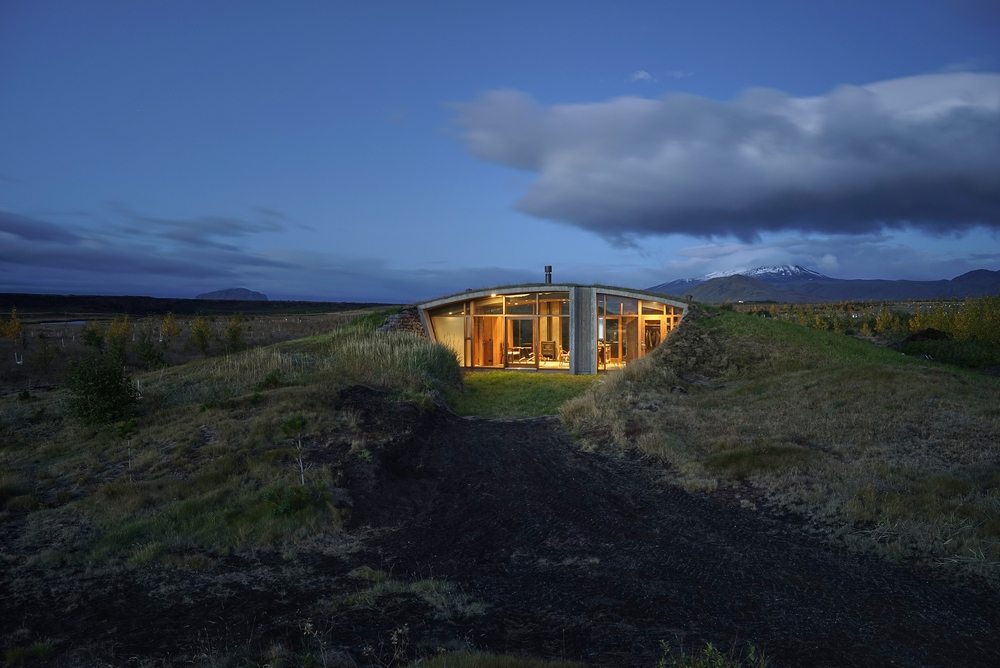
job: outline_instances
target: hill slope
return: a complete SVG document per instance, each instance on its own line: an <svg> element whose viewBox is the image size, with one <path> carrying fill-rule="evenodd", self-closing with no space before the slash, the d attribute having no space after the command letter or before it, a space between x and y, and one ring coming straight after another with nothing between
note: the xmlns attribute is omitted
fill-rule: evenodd
<svg viewBox="0 0 1000 668"><path fill-rule="evenodd" d="M996 513L995 486L1000 480L1000 380L913 358L847 336L725 310L711 317L695 307L668 340L651 354L564 406L563 417L576 432L596 447L610 440L625 448L637 447L664 460L688 489L730 489L756 504L807 516L816 530L826 532L849 546L981 578L1000 589L1000 525Z"/></svg>
<svg viewBox="0 0 1000 668"><path fill-rule="evenodd" d="M200 294L196 296L196 299L218 300L245 301L268 301L268 297L265 294L244 288L229 288Z"/></svg>

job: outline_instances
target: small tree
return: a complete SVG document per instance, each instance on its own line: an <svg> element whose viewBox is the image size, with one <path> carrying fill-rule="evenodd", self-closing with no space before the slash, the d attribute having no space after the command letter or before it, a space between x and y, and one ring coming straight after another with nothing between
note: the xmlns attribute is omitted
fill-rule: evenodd
<svg viewBox="0 0 1000 668"><path fill-rule="evenodd" d="M887 307L883 306L876 315L875 324L875 331L882 336L890 336L898 332L902 327L902 322L898 315Z"/></svg>
<svg viewBox="0 0 1000 668"><path fill-rule="evenodd" d="M109 325L105 336L108 352L117 357L120 361L125 362L128 343L132 333L132 325L127 314L115 317Z"/></svg>
<svg viewBox="0 0 1000 668"><path fill-rule="evenodd" d="M102 425L125 419L132 415L138 398L137 393L126 374L121 361L111 354L94 351L71 365L68 381L69 388L71 393L70 408L74 416L87 424Z"/></svg>
<svg viewBox="0 0 1000 668"><path fill-rule="evenodd" d="M242 317L237 315L229 319L225 332L225 345L227 353L234 353L244 349L245 345L243 340Z"/></svg>
<svg viewBox="0 0 1000 668"><path fill-rule="evenodd" d="M91 347L98 351L103 350L104 344L104 332L100 325L97 321L91 320L86 323L81 336L81 340L83 344Z"/></svg>
<svg viewBox="0 0 1000 668"><path fill-rule="evenodd" d="M15 307L12 307L9 321L4 322L0 319L0 335L10 339L15 342L20 338L23 332L23 324L18 315Z"/></svg>
<svg viewBox="0 0 1000 668"><path fill-rule="evenodd" d="M207 319L203 316L198 316L192 325L190 332L190 340L195 347L205 356L207 356L211 340L213 334L213 330Z"/></svg>
<svg viewBox="0 0 1000 668"><path fill-rule="evenodd" d="M179 337L181 332L180 328L176 321L175 316L171 313L167 313L163 318L160 330L161 338L165 341Z"/></svg>
<svg viewBox="0 0 1000 668"><path fill-rule="evenodd" d="M136 352L147 368L155 368L163 365L164 361L164 353L162 347L159 346L155 340L151 323L147 319L137 331L137 337L135 348Z"/></svg>
<svg viewBox="0 0 1000 668"><path fill-rule="evenodd" d="M295 443L296 449L296 456L300 477L300 482L303 486L306 484L304 475L306 468L304 461L303 434L306 426L306 420L302 415L297 413L289 417L282 425L282 431Z"/></svg>

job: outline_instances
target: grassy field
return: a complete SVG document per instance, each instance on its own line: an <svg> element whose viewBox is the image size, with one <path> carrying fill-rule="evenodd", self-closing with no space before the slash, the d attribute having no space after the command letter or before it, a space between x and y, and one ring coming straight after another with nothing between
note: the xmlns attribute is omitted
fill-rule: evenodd
<svg viewBox="0 0 1000 668"><path fill-rule="evenodd" d="M941 300L897 302L842 302L838 304L784 304L727 306L736 310L774 318L824 331L833 331L855 336L873 337L889 344L907 354L970 368L988 369L1000 367L1000 295L959 300ZM928 328L936 330L937 337L932 340L920 337Z"/></svg>
<svg viewBox="0 0 1000 668"><path fill-rule="evenodd" d="M330 490L336 488L337 469L317 461L317 451L345 439L363 457L365 437L351 412L331 408L340 388L359 383L418 399L461 385L458 367L446 349L409 334L374 332L385 316L379 312L342 322L330 333L138 374L133 379L142 394L133 417L108 424L86 425L70 417L73 395L66 389L37 390L28 395L8 394L0 403L0 521L25 521L30 529L16 549L41 567L72 563L97 565L115 562L197 565L207 551L296 542L322 528L337 527L344 519Z"/></svg>
<svg viewBox="0 0 1000 668"><path fill-rule="evenodd" d="M233 335L239 336L239 348L263 347L286 341L333 331L366 311L355 308L326 313L223 315L207 315L202 318L206 334L204 351L196 344L193 334L198 316L148 315L125 320L123 316L110 314L66 313L35 314L19 312L20 330L16 336L9 336L10 312L0 312L0 393L33 391L37 388L54 388L65 384L68 371L74 362L94 350L93 338L88 346L88 336L96 333L101 345L108 346L109 333L120 323L119 339L125 346L124 363L133 372L176 366L187 362L225 354L233 347L228 339Z"/></svg>
<svg viewBox="0 0 1000 668"><path fill-rule="evenodd" d="M595 376L575 376L567 374L525 373L506 371L475 371L464 374L464 390L449 392L447 401L459 415L494 417L532 417L557 414L563 403L587 390L595 381Z"/></svg>
<svg viewBox="0 0 1000 668"><path fill-rule="evenodd" d="M695 310L685 324L651 355L621 371L600 376L499 372L462 374L450 350L408 333L377 333L384 310L338 315L324 333L213 357L187 352L184 363L144 371L128 366L137 401L116 421L85 422L73 416L79 392L58 384L0 395L0 565L21 598L44 600L61 586L81 597L72 583L85 573L88 600L118 600L115 587L124 580L146 584L167 596L202 596L197 580L223 587L234 559L296 573L301 558L342 560L358 552L364 539L341 528L350 526L352 485L363 491L391 444L407 444L405 429L419 430L443 396L460 414L508 417L560 414L586 447L638 447L662 460L672 480L692 490L735 492L744 504L795 512L838 541L895 559L916 560L997 583L1000 552L1000 380L920 360L833 332L819 332L772 319L723 311L708 317ZM377 559L366 560L314 601L295 642L234 652L223 643L207 649L220 666L248 661L293 666L325 656L325 637L311 624L323 614L355 619L405 605L447 625L479 616L495 602L478 598L474 589L429 573L394 573ZM40 665L67 650L67 639L16 632L0 639L6 663ZM450 647L416 665L565 665L476 652L473 646ZM757 665L745 655L723 655L709 645L692 655L664 654L663 665ZM344 397L368 387L387 392L393 401L367 415ZM408 648L406 658L440 652L434 647ZM392 637L386 637L385 654L373 655L373 661L393 656ZM260 568L261 583L274 575Z"/></svg>
<svg viewBox="0 0 1000 668"><path fill-rule="evenodd" d="M746 505L763 505L803 516L814 528L845 544L890 558L909 560L1000 583L1000 379L926 361L833 332L818 331L758 316L722 311L710 315L696 309L669 341L645 358L563 406L562 419L587 445L637 447L662 459L674 480L692 490L734 489Z"/></svg>

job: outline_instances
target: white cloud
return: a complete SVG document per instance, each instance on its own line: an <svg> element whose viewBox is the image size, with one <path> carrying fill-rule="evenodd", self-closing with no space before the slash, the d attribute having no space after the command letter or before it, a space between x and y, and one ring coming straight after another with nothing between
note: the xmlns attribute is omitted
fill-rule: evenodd
<svg viewBox="0 0 1000 668"><path fill-rule="evenodd" d="M619 241L650 234L683 233L707 237L732 235L750 241L769 231L796 230L855 235L903 226L946 233L982 225L1000 228L1000 74L954 73L917 76L859 86L841 86L823 96L799 99L774 90L753 89L733 101L719 101L686 94L671 94L659 99L624 97L598 103L545 106L517 91L494 91L456 108L468 150L486 160L537 173L537 179L517 204L520 210L539 217L566 222Z"/></svg>
<svg viewBox="0 0 1000 668"><path fill-rule="evenodd" d="M653 79L652 75L648 71L640 69L634 72L630 76L630 81L634 82L647 81L652 81Z"/></svg>

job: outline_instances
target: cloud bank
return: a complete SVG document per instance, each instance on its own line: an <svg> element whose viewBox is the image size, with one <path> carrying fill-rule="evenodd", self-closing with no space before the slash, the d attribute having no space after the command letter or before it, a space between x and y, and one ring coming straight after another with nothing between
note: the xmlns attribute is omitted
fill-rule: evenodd
<svg viewBox="0 0 1000 668"><path fill-rule="evenodd" d="M87 294L123 294L183 297L226 287L245 286L265 292L273 299L305 299L391 302L420 300L464 288L536 280L536 272L501 266L480 267L438 266L396 267L382 258L352 256L339 253L283 248L280 240L294 224L281 212L256 208L252 217L206 215L175 219L150 215L115 202L108 211L93 216L85 224L62 224L33 213L0 210L0 292L45 292ZM269 234L268 243L252 243L256 236Z"/></svg>
<svg viewBox="0 0 1000 668"><path fill-rule="evenodd" d="M625 97L597 103L544 106L526 94L510 90L493 91L455 107L466 148L484 160L537 173L537 179L517 204L521 212L568 223L619 241L642 235L680 233L709 237L731 235L743 240L756 240L762 232L795 231L861 235L902 227L947 234L979 226L1000 228L1000 75L984 73L944 73L903 78L860 86L841 86L819 97L793 97L776 90L752 88L733 101L719 101L686 94L670 94L658 99Z"/></svg>

